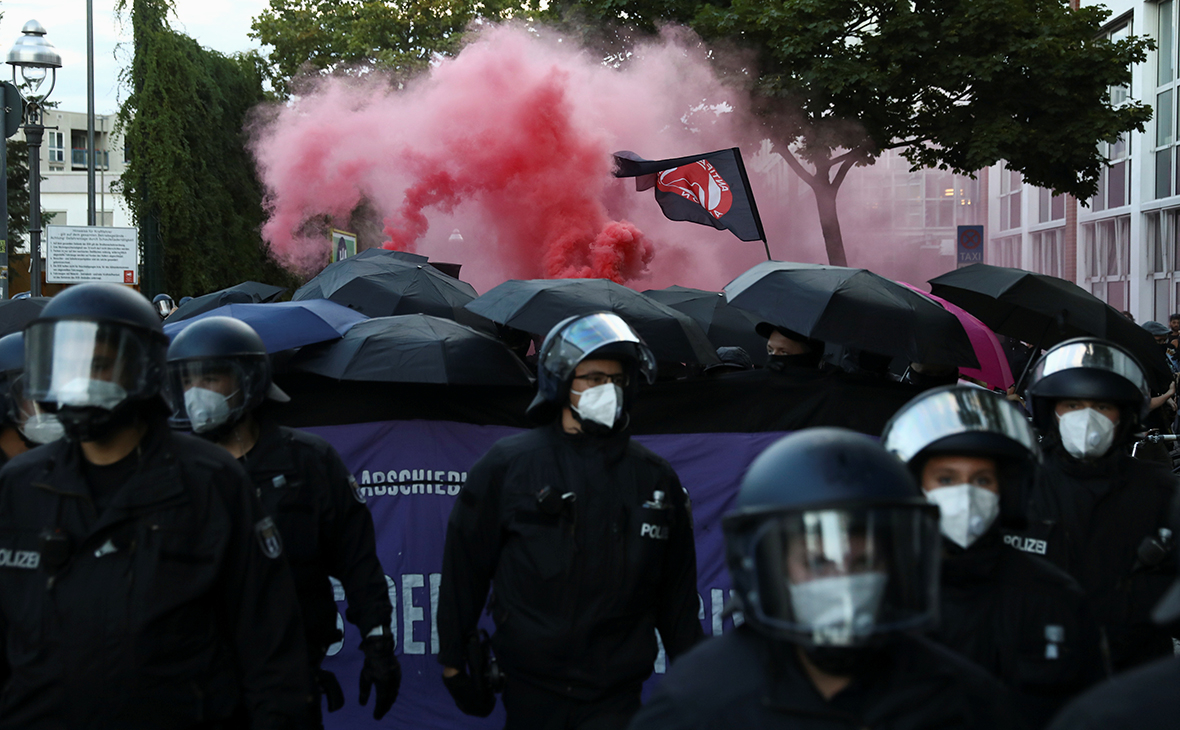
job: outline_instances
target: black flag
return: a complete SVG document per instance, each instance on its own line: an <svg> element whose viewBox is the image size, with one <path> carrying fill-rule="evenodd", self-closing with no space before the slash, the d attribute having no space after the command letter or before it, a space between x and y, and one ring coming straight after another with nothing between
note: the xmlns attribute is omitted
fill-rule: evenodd
<svg viewBox="0 0 1180 730"><path fill-rule="evenodd" d="M708 153L672 159L648 161L629 151L615 152L615 177L637 177L636 189L642 191L656 187L655 197L665 216L672 220L693 222L731 231L738 238L745 241L766 240L762 225L739 150L735 147Z"/></svg>

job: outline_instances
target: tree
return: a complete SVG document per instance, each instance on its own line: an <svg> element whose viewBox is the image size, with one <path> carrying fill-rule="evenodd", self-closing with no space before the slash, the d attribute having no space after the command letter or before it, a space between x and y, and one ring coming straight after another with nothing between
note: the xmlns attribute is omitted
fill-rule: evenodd
<svg viewBox="0 0 1180 730"><path fill-rule="evenodd" d="M898 149L915 169L934 167L970 175L1003 159L1030 184L1085 198L1094 194L1105 159L1096 146L1131 130L1142 131L1152 109L1138 100L1113 105L1109 88L1130 85L1130 64L1144 61L1152 41L1138 36L1115 42L1099 36L1110 11L1100 5L1071 10L1063 0L724 0L715 3L687 0L573 0L561 9L652 30L662 17L685 20L708 41L758 52L758 67L738 69L756 97L767 134L787 150L786 162L814 190L830 263L846 264L836 207L836 195L851 166L871 163L884 149Z"/></svg>
<svg viewBox="0 0 1180 730"><path fill-rule="evenodd" d="M10 256L14 248L10 243L27 234L30 221L29 170L29 158L27 141L13 138L6 141L6 182L8 221L8 239Z"/></svg>
<svg viewBox="0 0 1180 730"><path fill-rule="evenodd" d="M124 74L132 90L118 114L130 159L119 184L139 230L143 256L142 290L150 296L161 291L197 295L252 279L290 286L291 278L269 256L259 231L264 217L261 188L245 145L244 126L249 110L264 99L261 58L254 54L229 57L200 47L194 40L169 28L167 17L172 5L166 0L131 0L134 54L130 70ZM120 0L119 11L126 11L128 0Z"/></svg>
<svg viewBox="0 0 1180 730"><path fill-rule="evenodd" d="M290 80L301 72L332 72L348 69L360 71L374 67L407 75L425 68L434 54L449 54L458 50L467 27L478 18L494 20L503 18L537 1L485 0L270 0L269 6L253 22L251 36L272 49L267 56L266 73L278 94L285 97L290 91Z"/></svg>

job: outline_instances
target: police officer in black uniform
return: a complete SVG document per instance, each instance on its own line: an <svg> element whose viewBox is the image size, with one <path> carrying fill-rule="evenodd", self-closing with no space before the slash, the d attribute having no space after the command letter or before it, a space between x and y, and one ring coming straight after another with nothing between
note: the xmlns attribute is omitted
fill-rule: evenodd
<svg viewBox="0 0 1180 730"><path fill-rule="evenodd" d="M630 326L614 313L600 313L563 320L548 334L538 353L538 394L529 413L544 426L498 441L473 467L449 517L438 606L440 654L445 683L463 712L480 715L490 714L496 700L486 692L481 659L470 648L491 586L490 611L497 627L491 645L507 680L502 694L509 728L618 728L640 707L641 684L650 676L658 651L656 629L673 661L703 636L698 617L695 552L689 500L670 464L627 436L628 406L635 397L640 377L650 382L655 378L655 357Z"/></svg>
<svg viewBox="0 0 1180 730"><path fill-rule="evenodd" d="M1009 728L1021 726L1011 711L1006 689L984 671L945 648L915 634L934 626L938 609L939 511L925 500L904 466L869 437L842 429L818 427L779 439L753 462L744 477L735 509L723 519L730 573L744 623L723 636L704 642L674 665L630 726L634 730L730 728L812 730L840 728Z"/></svg>
<svg viewBox="0 0 1180 730"><path fill-rule="evenodd" d="M1163 466L1127 456L1125 448L1147 411L1150 398L1144 372L1133 356L1114 344L1092 338L1079 338L1058 344L1045 353L1032 370L1026 399L1032 409L1034 425L1041 431L1046 460L1032 495L1028 527L1017 532L1010 545L1044 557L1075 577L1085 591L1103 635L1102 646L1110 669L1116 672L1173 653L1169 632L1151 622L1150 612L1170 583L1172 572L1172 536L1168 521L1169 507L1176 490L1176 478Z"/></svg>
<svg viewBox="0 0 1180 730"><path fill-rule="evenodd" d="M2 667L12 672L0 695L0 728L235 728L234 711L244 708L252 728L289 728L306 710L305 650L294 589L273 521L264 515L244 472L223 450L197 439L170 433L159 391L164 377L166 342L159 317L145 298L127 287L85 283L57 295L25 330L27 395L58 413L68 437L17 457L0 471L0 634L5 642Z"/></svg>
<svg viewBox="0 0 1180 730"><path fill-rule="evenodd" d="M933 637L984 668L1016 691L1019 711L1032 727L1043 727L1067 700L1103 676L1097 629L1080 586L1066 573L1042 558L1004 546L1003 530L1024 528L1026 521L1026 503L1041 455L1035 434L1023 412L1002 395L978 388L960 386L926 391L897 412L882 434L882 446L905 461L929 501L939 506L943 548L940 624Z"/></svg>
<svg viewBox="0 0 1180 730"><path fill-rule="evenodd" d="M0 467L12 458L38 445L59 439L64 433L56 415L46 412L23 395L24 345L24 336L21 331L0 337Z"/></svg>
<svg viewBox="0 0 1180 730"><path fill-rule="evenodd" d="M224 447L245 466L267 513L272 516L283 539L301 609L309 654L310 680L315 699L310 708L309 727L323 727L318 693L323 690L331 712L343 705L343 694L334 675L319 668L329 646L341 638L330 575L341 582L348 602L347 619L360 629L365 660L360 680L360 704L366 704L372 688L376 687L374 719L381 719L394 704L402 676L390 632L392 610L384 572L377 557L372 518L355 481L332 446L318 436L276 425L261 408L268 396L281 402L289 398L272 383L269 359L263 342L247 323L228 317L209 317L193 323L177 334L168 350L168 395L174 411L170 423Z"/></svg>

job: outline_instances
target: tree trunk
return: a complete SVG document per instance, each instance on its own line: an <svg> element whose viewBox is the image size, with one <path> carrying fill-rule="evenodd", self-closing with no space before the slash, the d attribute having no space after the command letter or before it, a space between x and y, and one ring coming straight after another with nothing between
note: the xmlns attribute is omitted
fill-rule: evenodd
<svg viewBox="0 0 1180 730"><path fill-rule="evenodd" d="M847 266L847 262L838 215L836 203L837 187L831 183L817 180L812 189L815 195L819 217L829 264L836 266Z"/></svg>

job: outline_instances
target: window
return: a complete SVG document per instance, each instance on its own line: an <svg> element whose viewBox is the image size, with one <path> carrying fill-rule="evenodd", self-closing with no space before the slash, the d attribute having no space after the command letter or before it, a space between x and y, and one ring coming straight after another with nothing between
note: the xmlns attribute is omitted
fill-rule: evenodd
<svg viewBox="0 0 1180 730"><path fill-rule="evenodd" d="M1064 268L1064 228L1058 228L1032 233L1031 239L1033 259L1031 268L1040 273L1058 277L1062 277Z"/></svg>
<svg viewBox="0 0 1180 730"><path fill-rule="evenodd" d="M1132 245L1130 238L1130 215L1107 218L1083 225L1082 230L1084 241L1086 280L1095 295L1120 311L1128 308L1130 257Z"/></svg>
<svg viewBox="0 0 1180 730"><path fill-rule="evenodd" d="M1178 170L1175 164L1176 127L1175 108L1177 88L1176 59L1176 5L1174 0L1165 0L1157 4L1158 36L1156 86L1153 106L1155 130L1153 150L1155 167L1154 192L1156 199L1170 197L1178 192L1175 186Z"/></svg>
<svg viewBox="0 0 1180 730"><path fill-rule="evenodd" d="M1156 321L1166 322L1171 313L1175 312L1180 304L1180 297L1176 296L1180 280L1180 207L1147 213L1144 217L1148 283L1153 299L1153 314Z"/></svg>
<svg viewBox="0 0 1180 730"><path fill-rule="evenodd" d="M1058 220L1063 220L1065 216L1065 197L1062 195L1053 195L1052 191L1044 188L1038 188L1039 197L1038 216L1038 222L1045 223Z"/></svg>
<svg viewBox="0 0 1180 730"><path fill-rule="evenodd" d="M61 131L48 130L46 133L47 160L52 167L63 166L65 157L64 136Z"/></svg>
<svg viewBox="0 0 1180 730"><path fill-rule="evenodd" d="M1124 134L1117 142L1108 144L1104 142L1098 143L1099 151L1108 161L1108 165L1100 171L1097 194L1090 201L1091 210L1098 211L1121 207L1130 203L1130 148L1129 135Z"/></svg>
<svg viewBox="0 0 1180 730"><path fill-rule="evenodd" d="M993 239L992 244L991 263L995 265L1013 268L1022 268L1021 236L1017 235Z"/></svg>
<svg viewBox="0 0 1180 730"><path fill-rule="evenodd" d="M1021 194L1022 180L1019 172L1007 170L1007 162L1001 162L999 167L1000 181L1000 195L999 199L1000 217L1000 230L1007 230L1020 227L1022 222L1021 217Z"/></svg>

